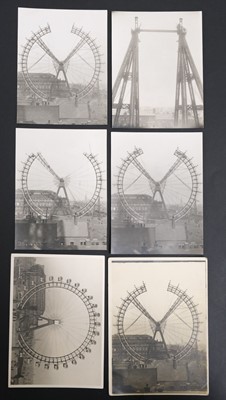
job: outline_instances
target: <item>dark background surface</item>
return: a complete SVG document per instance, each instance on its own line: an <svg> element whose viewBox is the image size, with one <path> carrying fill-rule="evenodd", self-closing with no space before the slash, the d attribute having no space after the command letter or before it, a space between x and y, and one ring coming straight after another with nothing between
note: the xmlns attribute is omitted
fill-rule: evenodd
<svg viewBox="0 0 226 400"><path fill-rule="evenodd" d="M209 357L210 393L207 398L213 400L226 400L226 241L226 44L226 4L224 0L160 0L156 1L140 0L110 0L106 1L98 0L94 1L88 0L27 0L23 1L11 0L1 0L0 5L1 30L0 39L1 58L0 65L0 91L1 95L0 120L0 185L1 190L0 197L0 316L1 323L0 334L0 391L2 400L27 399L38 399L42 396L51 400L74 397L78 399L85 398L101 400L111 398L108 394L108 375L107 298L107 262L110 252L98 252L106 255L106 306L104 390L78 389L8 388L8 328L10 273L10 255L14 251L14 188L16 108L17 52L17 7L90 9L98 9L140 11L203 11L203 43L204 65L204 121L205 125L203 130L204 164L204 256L208 258L209 278ZM110 119L109 117L108 136L108 151L110 151ZM108 160L108 187L110 187L110 158ZM195 396L175 396L179 398L198 398ZM137 399L137 396L125 396L129 399ZM109 89L110 87L110 61L109 63ZM153 394L152 398L161 398ZM109 94L109 111L111 107ZM110 217L110 206L107 211ZM108 232L111 230L108 223ZM110 192L107 199L110 200Z"/></svg>

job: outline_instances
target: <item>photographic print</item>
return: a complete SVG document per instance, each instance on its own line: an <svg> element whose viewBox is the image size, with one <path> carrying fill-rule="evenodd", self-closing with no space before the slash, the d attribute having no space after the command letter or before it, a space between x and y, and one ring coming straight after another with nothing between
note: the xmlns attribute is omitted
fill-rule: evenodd
<svg viewBox="0 0 226 400"><path fill-rule="evenodd" d="M16 133L16 180L15 203L15 248L40 250L44 249L89 250L107 250L107 219L106 188L106 130L66 130L17 128Z"/></svg>
<svg viewBox="0 0 226 400"><path fill-rule="evenodd" d="M111 254L203 254L203 210L202 187L202 133L188 133L182 132L178 133L142 132L112 132L111 139L112 160L111 211Z"/></svg>
<svg viewBox="0 0 226 400"><path fill-rule="evenodd" d="M176 127L193 128L203 127L203 71L202 60L203 56L202 45L202 12L190 11L192 12L112 12L112 127L141 128L172 128Z"/></svg>
<svg viewBox="0 0 226 400"><path fill-rule="evenodd" d="M9 386L13 388L36 386L99 388L103 388L104 292L104 256L84 256L13 254L11 258L11 287L10 320L9 365Z"/></svg>
<svg viewBox="0 0 226 400"><path fill-rule="evenodd" d="M101 10L77 10L25 8L18 8L18 64L17 87L17 123L30 124L44 124L107 125L107 11Z"/></svg>
<svg viewBox="0 0 226 400"><path fill-rule="evenodd" d="M208 395L208 340L207 259L201 258L109 258L109 394L114 395L176 395L180 394L189 395Z"/></svg>

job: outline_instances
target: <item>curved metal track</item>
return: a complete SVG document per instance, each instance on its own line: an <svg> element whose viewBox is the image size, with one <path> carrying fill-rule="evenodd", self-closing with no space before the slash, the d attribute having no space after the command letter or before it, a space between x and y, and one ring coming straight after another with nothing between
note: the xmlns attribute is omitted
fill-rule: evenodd
<svg viewBox="0 0 226 400"><path fill-rule="evenodd" d="M84 215L94 207L100 197L100 194L102 189L102 185L103 181L102 174L100 167L100 165L97 160L95 156L90 153L91 154L84 153L84 156L89 160L93 167L95 172L96 178L96 185L94 193L92 197L89 202L85 206L75 213L75 217L80 217Z"/></svg>

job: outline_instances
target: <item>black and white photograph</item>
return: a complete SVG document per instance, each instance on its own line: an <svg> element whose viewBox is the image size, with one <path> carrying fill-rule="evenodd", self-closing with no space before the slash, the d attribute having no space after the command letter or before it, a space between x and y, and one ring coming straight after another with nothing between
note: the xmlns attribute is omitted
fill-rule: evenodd
<svg viewBox="0 0 226 400"><path fill-rule="evenodd" d="M18 8L18 71L17 80L17 123L29 124L92 125L107 125L107 10L77 10L26 8Z"/></svg>
<svg viewBox="0 0 226 400"><path fill-rule="evenodd" d="M15 249L50 250L54 249L75 250L107 250L107 209L106 176L106 130L33 129L27 128L16 128L16 175L15 206Z"/></svg>
<svg viewBox="0 0 226 400"><path fill-rule="evenodd" d="M111 182L111 254L118 254L194 254L203 254L203 216L202 163L203 159L202 152L202 132L168 132L164 133L156 132L112 132L111 137L112 164L111 171L112 175Z"/></svg>
<svg viewBox="0 0 226 400"><path fill-rule="evenodd" d="M202 11L176 12L134 12L114 11L112 15L112 124L113 128L202 128L204 123L203 118L203 61L202 38Z"/></svg>
<svg viewBox="0 0 226 400"><path fill-rule="evenodd" d="M53 255L13 254L11 258L11 292L10 315L9 366L9 388L37 386L99 388L103 388L103 359L104 305L104 256Z"/></svg>
<svg viewBox="0 0 226 400"><path fill-rule="evenodd" d="M208 367L208 337L207 258L127 258L109 258L109 393L116 396L125 395L208 395L209 390Z"/></svg>

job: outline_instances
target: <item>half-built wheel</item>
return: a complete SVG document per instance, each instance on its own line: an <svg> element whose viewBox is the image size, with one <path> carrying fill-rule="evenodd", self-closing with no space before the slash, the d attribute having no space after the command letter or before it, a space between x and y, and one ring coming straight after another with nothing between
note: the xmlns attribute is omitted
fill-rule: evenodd
<svg viewBox="0 0 226 400"><path fill-rule="evenodd" d="M81 159L80 168L69 172L65 177L60 177L44 158L41 153L32 154L31 153L28 157L23 166L21 177L21 185L24 198L29 207L31 213L43 219L47 219L56 216L65 216L69 215L77 217L81 217L86 214L94 207L100 196L102 185L102 173L99 163L94 155L85 153Z"/></svg>
<svg viewBox="0 0 226 400"><path fill-rule="evenodd" d="M119 198L123 207L131 219L142 223L146 223L151 221L173 219L175 222L185 216L195 203L199 186L198 177L196 169L191 160L186 153L178 149L174 152L175 160L173 164L166 172L160 180L155 180L150 172L142 164L138 158L143 154L143 150L139 148L135 148L133 152L129 153L120 166L117 178L117 189Z"/></svg>
<svg viewBox="0 0 226 400"><path fill-rule="evenodd" d="M155 307L150 301L150 296L147 291L145 283L141 286L128 293L126 297L123 299L117 315L117 324L118 333L122 346L134 360L147 364L157 360L171 359L179 361L189 353L197 340L199 329L199 320L197 308L192 299L187 293L178 286L174 286L170 283L168 284L166 301L164 300L165 309L163 315L160 319L155 317L155 308L161 304L161 299L155 299Z"/></svg>
<svg viewBox="0 0 226 400"><path fill-rule="evenodd" d="M24 46L21 57L21 70L24 80L34 96L46 101L54 100L56 98L66 98L73 97L80 99L87 95L98 81L101 70L101 57L97 45L88 33L83 32L82 29L78 28L73 25L71 32L73 35L73 43L70 37L61 38L61 41L54 37L54 32L51 32L51 27L47 25L31 35ZM61 56L62 48L66 50L68 54ZM71 42L71 49L66 48ZM59 48L56 47L57 42Z"/></svg>

